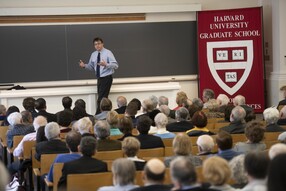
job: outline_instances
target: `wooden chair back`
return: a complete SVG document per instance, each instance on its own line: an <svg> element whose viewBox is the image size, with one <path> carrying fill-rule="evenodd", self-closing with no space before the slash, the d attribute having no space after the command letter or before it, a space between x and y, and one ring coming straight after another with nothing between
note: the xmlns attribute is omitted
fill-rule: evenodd
<svg viewBox="0 0 286 191"><path fill-rule="evenodd" d="M50 169L50 167L54 161L58 154L43 154L41 155L41 159L40 163L41 165L40 169L41 175L43 175L48 173Z"/></svg>
<svg viewBox="0 0 286 191"><path fill-rule="evenodd" d="M277 141L278 139L279 134L283 133L281 132L265 132L264 135L265 140L264 138L264 140L265 142L270 141Z"/></svg>
<svg viewBox="0 0 286 191"><path fill-rule="evenodd" d="M165 147L172 147L173 138L170 138L166 139L162 139L163 142Z"/></svg>
<svg viewBox="0 0 286 191"><path fill-rule="evenodd" d="M23 159L31 159L32 153L32 148L35 147L36 143L36 141L25 141L23 144Z"/></svg>
<svg viewBox="0 0 286 191"><path fill-rule="evenodd" d="M165 157L172 156L174 155L173 148L174 147L165 147L165 154L164 155Z"/></svg>
<svg viewBox="0 0 286 191"><path fill-rule="evenodd" d="M9 128L9 126L1 126L0 129L0 137L1 145L4 147L8 146L7 145L7 139L6 135Z"/></svg>
<svg viewBox="0 0 286 191"><path fill-rule="evenodd" d="M113 151L104 151L96 152L96 153L93 157L100 160L114 160L118 158L122 158L123 157L123 153L122 150L117 150Z"/></svg>
<svg viewBox="0 0 286 191"><path fill-rule="evenodd" d="M165 156L164 152L164 148L162 147L158 148L146 149L140 149L137 155L139 158L148 157L161 157Z"/></svg>
<svg viewBox="0 0 286 191"><path fill-rule="evenodd" d="M53 191L57 191L58 190L57 186L58 188L58 183L62 175L62 170L64 163L55 163L53 169Z"/></svg>
<svg viewBox="0 0 286 191"><path fill-rule="evenodd" d="M112 177L112 173L110 172L101 172L103 173L99 173L79 174L71 174L67 176L67 191L82 191L99 190L97 189L103 186L110 186L113 184Z"/></svg>
<svg viewBox="0 0 286 191"><path fill-rule="evenodd" d="M238 142L242 142L247 141L247 139L245 135L246 134L231 134L233 141L234 144Z"/></svg>

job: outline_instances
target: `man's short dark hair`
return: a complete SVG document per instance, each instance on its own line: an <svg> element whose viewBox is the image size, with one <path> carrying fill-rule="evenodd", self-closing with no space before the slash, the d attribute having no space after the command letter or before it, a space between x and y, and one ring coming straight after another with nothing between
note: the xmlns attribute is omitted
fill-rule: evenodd
<svg viewBox="0 0 286 191"><path fill-rule="evenodd" d="M231 136L232 135L227 132L222 130L220 130L217 134L216 138L216 142L218 146L218 147L220 150L224 150L231 149L233 145L233 141Z"/></svg>
<svg viewBox="0 0 286 191"><path fill-rule="evenodd" d="M135 98L134 98L129 102L133 102L137 104L137 110L140 110L142 105L139 99Z"/></svg>
<svg viewBox="0 0 286 191"><path fill-rule="evenodd" d="M96 42L101 41L99 42L103 43L103 39L99 37L97 37L93 39L93 43Z"/></svg>
<svg viewBox="0 0 286 191"><path fill-rule="evenodd" d="M152 123L152 121L149 116L145 115L141 115L143 116L139 116L137 120L137 129L140 133L141 134L148 134L148 133L150 129L150 127Z"/></svg>
<svg viewBox="0 0 286 191"><path fill-rule="evenodd" d="M73 120L78 120L82 118L87 116L86 110L83 108L79 106L75 106L72 111L73 114L72 117Z"/></svg>
<svg viewBox="0 0 286 191"><path fill-rule="evenodd" d="M248 140L252 143L258 143L262 141L264 137L264 135L265 129L264 129L262 124L259 122L254 121L252 122L247 123L245 130L245 134Z"/></svg>
<svg viewBox="0 0 286 191"><path fill-rule="evenodd" d="M262 179L266 178L268 170L268 165L269 167L270 160L266 152L249 152L245 157L244 164L245 170L247 173L249 175L254 178L258 179Z"/></svg>
<svg viewBox="0 0 286 191"><path fill-rule="evenodd" d="M137 113L137 104L134 102L129 102L126 108L126 111L125 112L131 116L135 116Z"/></svg>
<svg viewBox="0 0 286 191"><path fill-rule="evenodd" d="M36 99L35 103L35 107L38 111L41 110L45 110L46 108L46 102L44 98L40 98Z"/></svg>
<svg viewBox="0 0 286 191"><path fill-rule="evenodd" d="M192 121L195 126L201 128L205 127L207 124L207 117L204 113L203 111L199 111L195 112L193 116L191 121Z"/></svg>
<svg viewBox="0 0 286 191"><path fill-rule="evenodd" d="M72 120L72 116L71 112L65 110L60 112L59 112L57 116L57 122L60 126L64 127L68 127L71 124Z"/></svg>
<svg viewBox="0 0 286 191"><path fill-rule="evenodd" d="M32 97L27 97L23 100L22 104L25 110L31 111L29 110L34 110L35 106L35 99Z"/></svg>
<svg viewBox="0 0 286 191"><path fill-rule="evenodd" d="M100 107L101 111L111 111L112 107L112 103L109 99L104 97L100 102Z"/></svg>
<svg viewBox="0 0 286 191"><path fill-rule="evenodd" d="M68 96L64 97L62 99L62 104L65 109L70 109L72 105L72 98L71 98Z"/></svg>
<svg viewBox="0 0 286 191"><path fill-rule="evenodd" d="M81 141L81 134L75 131L71 131L67 133L66 138L66 143L68 147L70 150L70 151L74 152L78 152L78 147Z"/></svg>
<svg viewBox="0 0 286 191"><path fill-rule="evenodd" d="M81 152L83 155L84 156L90 157L95 154L96 146L96 139L94 137L90 136L87 136L82 138L80 144L80 148Z"/></svg>
<svg viewBox="0 0 286 191"><path fill-rule="evenodd" d="M84 100L82 99L77 99L75 102L75 107L78 107L76 106L84 108L85 109L86 108L86 104Z"/></svg>

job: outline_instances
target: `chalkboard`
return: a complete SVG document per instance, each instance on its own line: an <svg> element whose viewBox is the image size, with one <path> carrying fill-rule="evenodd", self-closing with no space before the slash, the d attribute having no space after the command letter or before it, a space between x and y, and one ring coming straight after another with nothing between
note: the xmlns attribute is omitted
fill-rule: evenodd
<svg viewBox="0 0 286 191"><path fill-rule="evenodd" d="M53 25L29 26L0 26L0 56L1 60L0 69L1 73L0 78L0 83L29 82L69 80L91 79L95 79L94 73L81 69L78 65L78 61L81 59L87 63L90 56L94 49L92 41L94 37L99 36L104 40L105 48L110 49L119 63L119 67L114 76L115 78L132 77L158 76L177 75L197 74L196 26L196 22L192 21L184 22L139 23L101 24Z"/></svg>

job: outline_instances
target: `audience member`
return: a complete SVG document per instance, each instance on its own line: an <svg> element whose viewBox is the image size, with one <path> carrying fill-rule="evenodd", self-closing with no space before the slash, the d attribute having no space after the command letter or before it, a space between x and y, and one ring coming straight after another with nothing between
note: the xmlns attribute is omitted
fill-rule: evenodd
<svg viewBox="0 0 286 191"><path fill-rule="evenodd" d="M137 121L137 130L138 130L140 134L137 137L141 145L141 149L148 149L153 148L164 147L164 144L161 138L153 135L148 134L152 121L148 116L144 115L143 115L139 117Z"/></svg>
<svg viewBox="0 0 286 191"><path fill-rule="evenodd" d="M228 182L231 176L231 170L227 161L220 157L215 156L208 158L204 161L203 166L203 173L202 171L205 181L206 181L211 184L211 189L223 191L233 191L237 190L235 189L228 184Z"/></svg>
<svg viewBox="0 0 286 191"><path fill-rule="evenodd" d="M286 125L286 104L285 107L284 105L280 111L280 115L279 113L280 117L277 122L278 125Z"/></svg>
<svg viewBox="0 0 286 191"><path fill-rule="evenodd" d="M268 169L268 168L270 161L266 153L264 152L250 152L245 156L244 165L246 171L248 176L248 184L240 191L254 191L252 190L266 191L267 189L266 180Z"/></svg>
<svg viewBox="0 0 286 191"><path fill-rule="evenodd" d="M193 156L191 153L191 142L189 137L185 134L177 134L177 135L173 140L172 144L174 155L175 156L165 157L164 162L167 168L168 167L169 167L172 160L176 159L177 157L182 156L186 158L191 161L194 166L200 166L202 163L201 159L197 156Z"/></svg>
<svg viewBox="0 0 286 191"><path fill-rule="evenodd" d="M21 112L22 118L22 123L26 126L32 126L33 120L33 118L31 112L25 110Z"/></svg>
<svg viewBox="0 0 286 191"><path fill-rule="evenodd" d="M204 104L204 107L202 108L207 108L208 105L211 100L215 99L215 94L213 90L211 89L204 89L203 92L202 100Z"/></svg>
<svg viewBox="0 0 286 191"><path fill-rule="evenodd" d="M10 125L8 121L9 120L7 120L9 115L15 112L20 112L19 108L16 106L12 106L8 107L8 108L6 112L6 117L2 123L2 126L9 126Z"/></svg>
<svg viewBox="0 0 286 191"><path fill-rule="evenodd" d="M136 124L137 120L135 116L136 116L138 107L136 102L129 102L126 108L125 112L125 116L130 117L132 119L133 127L136 127Z"/></svg>
<svg viewBox="0 0 286 191"><path fill-rule="evenodd" d="M140 143L136 138L132 137L126 137L122 142L122 150L124 154L127 158L128 159L134 162L137 171L138 170L143 170L146 163L146 161L137 157L137 155L140 149Z"/></svg>
<svg viewBox="0 0 286 191"><path fill-rule="evenodd" d="M137 111L140 111L141 109L141 105L142 107L141 102L139 99L135 98L133 98L129 103L133 102L136 103L137 107Z"/></svg>
<svg viewBox="0 0 286 191"><path fill-rule="evenodd" d="M137 188L130 190L133 191L149 191L153 190L160 191L170 191L170 187L166 185L163 184L165 177L165 173L166 169L164 164L163 163L163 162L158 159L154 158L154 159L149 160L146 164L144 168L143 175L144 186L142 187Z"/></svg>
<svg viewBox="0 0 286 191"><path fill-rule="evenodd" d="M208 120L207 117L203 111L198 111L196 112L195 112L191 120L194 126L195 127L191 129L187 131L186 130L186 134L190 136L198 136L207 134L208 135L214 135L213 131L212 133L208 128L206 128Z"/></svg>
<svg viewBox="0 0 286 191"><path fill-rule="evenodd" d="M253 151L262 151L266 149L266 147L265 143L262 142L264 138L264 134L265 130L260 122L249 122L246 126L245 131L245 135L247 139L247 141L245 142L239 142L234 146L233 150L234 150L241 153L247 153Z"/></svg>
<svg viewBox="0 0 286 191"><path fill-rule="evenodd" d="M117 104L118 108L114 110L119 114L124 114L127 106L127 101L126 97L122 96L118 96L117 99Z"/></svg>
<svg viewBox="0 0 286 191"><path fill-rule="evenodd" d="M72 106L72 98L68 96L66 96L62 98L62 105L64 108L63 110L56 113L57 117L57 120L59 120L59 113L61 112L65 112L69 114L65 114L66 115L70 114L69 115L68 119L69 118L72 119L72 117L73 113L71 108Z"/></svg>
<svg viewBox="0 0 286 191"><path fill-rule="evenodd" d="M270 162L268 175L267 190L268 191L285 191L286 189L286 184L285 180L286 172L286 167L285 163L286 159L286 154L284 153L279 155L278 155ZM265 168L264 166L263 168Z"/></svg>
<svg viewBox="0 0 286 191"><path fill-rule="evenodd" d="M81 156L81 155L78 150L78 146L80 145L81 138L81 134L77 132L73 131L71 131L67 133L66 140L66 144L69 150L69 153L56 155L57 156L51 166L49 172L47 176L47 179L51 182L53 182L53 173L54 163L63 163L75 160L80 158Z"/></svg>
<svg viewBox="0 0 286 191"><path fill-rule="evenodd" d="M4 105L0 104L0 121L1 121L5 120L6 116L6 107Z"/></svg>
<svg viewBox="0 0 286 191"><path fill-rule="evenodd" d="M111 137L113 135L122 135L122 134L118 128L117 126L118 122L118 113L115 111L110 111L107 113L106 120L110 127L110 133Z"/></svg>
<svg viewBox="0 0 286 191"><path fill-rule="evenodd" d="M86 104L84 100L82 99L77 99L74 104L75 104L75 107L81 107L84 111L85 112L81 111L86 115L84 117L88 116L92 122L93 126L95 124L95 120L93 115L87 113L86 110ZM74 111L73 114L74 116ZM76 120L78 120L77 118Z"/></svg>
<svg viewBox="0 0 286 191"><path fill-rule="evenodd" d="M62 177L60 178L59 185L60 188L65 188L66 186L67 176L70 174L92 173L102 172L106 172L107 170L107 164L104 162L93 157L91 156L95 155L96 149L96 141L95 137L87 136L82 138L79 146L79 150L82 154L82 157L79 158L75 160L64 163L64 165L62 171Z"/></svg>
<svg viewBox="0 0 286 191"><path fill-rule="evenodd" d="M112 165L113 181L113 185L115 186L105 186L98 189L98 191L125 191L130 190L139 186L135 185L134 185L136 174L136 170L134 165L133 162L127 159L123 158L120 158L113 161Z"/></svg>
<svg viewBox="0 0 286 191"><path fill-rule="evenodd" d="M280 135L279 133L278 140L281 144L282 143L286 144L286 131L282 132Z"/></svg>
<svg viewBox="0 0 286 191"><path fill-rule="evenodd" d="M200 136L199 136L196 143L197 143L198 147L198 151L199 151L198 155L206 155L215 154L212 151L214 147L214 141L212 137L208 135L202 135Z"/></svg>
<svg viewBox="0 0 286 191"><path fill-rule="evenodd" d="M78 130L78 131L81 135L82 137L89 136L94 136L94 134L90 132L92 132L93 125L92 127L92 122L91 122L89 117L84 117L80 119L76 122L75 126L77 126Z"/></svg>
<svg viewBox="0 0 286 191"><path fill-rule="evenodd" d="M205 103L205 108L204 110L206 115L208 119L215 118L220 118L224 117L224 113L223 113L217 110L219 110L219 105L216 99L212 99L208 101L206 105Z"/></svg>
<svg viewBox="0 0 286 191"><path fill-rule="evenodd" d="M31 112L33 119L37 116L37 111L35 109L35 99L32 97L27 97L23 99L22 105L26 111L27 111Z"/></svg>
<svg viewBox="0 0 286 191"><path fill-rule="evenodd" d="M155 95L151 95L149 98L152 102L153 103L153 107L156 108L157 108L159 100L158 99Z"/></svg>
<svg viewBox="0 0 286 191"><path fill-rule="evenodd" d="M283 100L279 101L277 108L278 110L280 106L282 106L286 105L286 86L282 86L280 89L282 92L283 90Z"/></svg>
<svg viewBox="0 0 286 191"><path fill-rule="evenodd" d="M44 130L45 132L45 136L46 136L48 140L46 141L40 142L36 144L36 150L35 157L39 162L41 159L41 155L44 154L51 154L64 153L68 153L69 151L69 149L67 148L65 143L61 141L59 136L60 134L60 129L58 124L54 122L51 122L46 125Z"/></svg>
<svg viewBox="0 0 286 191"><path fill-rule="evenodd" d="M160 137L162 139L170 138L174 138L175 136L175 134L170 132L166 130L166 126L168 123L168 119L166 115L162 113L158 113L155 118L155 122L157 129L157 130L156 134L153 135Z"/></svg>
<svg viewBox="0 0 286 191"><path fill-rule="evenodd" d="M125 117L123 117L119 119L118 120L118 127L121 132L123 135L122 137L117 140L121 140L120 141L124 140L125 137L133 136L132 133L132 131L133 127L131 118L129 117L123 116Z"/></svg>
<svg viewBox="0 0 286 191"><path fill-rule="evenodd" d="M271 160L277 156L277 155L282 154L286 154L286 145L281 143L277 143L277 144L272 145L270 148L268 153L269 157Z"/></svg>
<svg viewBox="0 0 286 191"><path fill-rule="evenodd" d="M244 154L234 157L230 162L229 160L229 164L232 174L232 178L235 182L235 184L232 184L232 187L237 188L242 188L248 183L248 179L247 174L244 167L244 162L245 156Z"/></svg>
<svg viewBox="0 0 286 191"><path fill-rule="evenodd" d="M171 123L166 126L168 131L173 132L185 132L193 128L193 124L187 120L189 116L189 112L188 111L185 107L180 107L182 108L177 109L175 113L177 122Z"/></svg>
<svg viewBox="0 0 286 191"><path fill-rule="evenodd" d="M176 122L175 117L175 112L176 111L172 110L174 114L173 118L172 116L171 118L171 113L169 112L171 112L170 108L166 105L160 105L159 108L160 112L166 115L168 120L168 124Z"/></svg>
<svg viewBox="0 0 286 191"><path fill-rule="evenodd" d="M37 98L39 99L35 100L35 109L38 111L37 116L41 115L42 116L46 117L48 122L56 122L57 120L57 118L55 114L50 113L46 111L47 107L46 104L46 100L43 98Z"/></svg>
<svg viewBox="0 0 286 191"><path fill-rule="evenodd" d="M203 188L197 183L197 177L196 170L194 166L191 162L191 161L183 157L179 157L177 158L171 162L170 172L172 181L174 186L171 190L190 191L211 191L211 189Z"/></svg>
<svg viewBox="0 0 286 191"><path fill-rule="evenodd" d="M241 95L237 95L237 96L233 98L233 105L236 106L240 106L244 109L246 113L245 117L245 121L247 122L252 120L253 116L255 117L255 114L253 108L252 108L247 105L246 104L245 97Z"/></svg>
<svg viewBox="0 0 286 191"><path fill-rule="evenodd" d="M222 130L220 130L217 135L216 137L216 141L218 148L218 152L217 156L221 157L229 161L234 157L240 154L240 153L235 151L232 149L233 143L231 135L227 132Z"/></svg>
<svg viewBox="0 0 286 191"><path fill-rule="evenodd" d="M121 150L121 142L117 140L112 140L108 137L110 137L110 128L108 124L105 120L100 120L98 121L97 121L94 127L94 131L97 138L97 151L106 151L117 150Z"/></svg>
<svg viewBox="0 0 286 191"><path fill-rule="evenodd" d="M198 109L198 110L202 110L203 109L203 105L204 105L202 100L199 98L193 98L192 101L192 105L196 106Z"/></svg>
<svg viewBox="0 0 286 191"><path fill-rule="evenodd" d="M63 133L71 131L70 125L71 125L72 120L72 116L69 111L64 110L64 111L59 112L57 116L58 116L57 121L58 125L59 123L60 128L60 132Z"/></svg>
<svg viewBox="0 0 286 191"><path fill-rule="evenodd" d="M237 106L233 108L230 116L230 124L227 126L221 128L221 130L223 130L231 134L235 134L244 133L245 125L246 125L244 119L246 114L244 109L240 106Z"/></svg>
<svg viewBox="0 0 286 191"><path fill-rule="evenodd" d="M35 118L33 122L33 127L35 131L35 132L30 133L25 135L21 141L15 149L14 148L13 155L15 157L21 157L23 156L23 152L24 148L23 148L25 140L26 141L35 141L38 130L41 126L45 126L47 123L47 122L46 118L42 116L39 116Z"/></svg>
<svg viewBox="0 0 286 191"><path fill-rule="evenodd" d="M216 100L217 100L218 106L219 104L218 111L218 112L223 113L225 113L225 109L228 105L230 101L230 100L227 95L223 94L219 94Z"/></svg>
<svg viewBox="0 0 286 191"><path fill-rule="evenodd" d="M145 99L145 101L144 99L142 103L143 115L144 115L148 116L152 121L152 126L156 126L155 125L154 119L157 114L161 112L153 106L155 105L154 102L150 99ZM138 121L138 117L142 116L141 115L137 117L137 119Z"/></svg>
<svg viewBox="0 0 286 191"><path fill-rule="evenodd" d="M34 132L34 127L32 126L27 126L22 123L22 115L18 112L14 112L9 115L7 119L10 125L10 127L8 131L7 132L7 146L8 148L12 148L13 146L13 137L17 135L25 135Z"/></svg>
<svg viewBox="0 0 286 191"><path fill-rule="evenodd" d="M96 115L95 114L95 119L98 120L105 120L108 112L111 111L112 107L112 102L107 98L102 98L102 100L100 102L100 113Z"/></svg>
<svg viewBox="0 0 286 191"><path fill-rule="evenodd" d="M230 122L230 118L232 111L233 110L235 106L234 106L230 104L226 106L224 114L224 121L218 121L220 122L224 122L222 123L226 122Z"/></svg>
<svg viewBox="0 0 286 191"><path fill-rule="evenodd" d="M188 98L186 93L182 91L178 91L180 92L177 92L176 99L177 107L176 107L172 110L176 110L175 111L184 106L183 105L183 104Z"/></svg>
<svg viewBox="0 0 286 191"><path fill-rule="evenodd" d="M266 132L280 132L285 131L284 129L277 124L277 122L279 118L279 111L275 108L268 108L264 110L263 115L264 119L266 123Z"/></svg>

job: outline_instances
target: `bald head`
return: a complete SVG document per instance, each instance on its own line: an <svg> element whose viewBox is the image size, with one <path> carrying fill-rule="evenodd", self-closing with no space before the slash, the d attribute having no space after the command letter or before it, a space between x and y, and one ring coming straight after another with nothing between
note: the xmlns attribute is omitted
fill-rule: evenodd
<svg viewBox="0 0 286 191"><path fill-rule="evenodd" d="M126 106L127 104L127 99L123 96L118 96L117 99L117 103L118 107Z"/></svg>
<svg viewBox="0 0 286 191"><path fill-rule="evenodd" d="M145 178L146 181L145 184L156 183L163 183L165 174L165 170L166 168L163 162L158 159L155 158L150 160L146 163L144 170Z"/></svg>

